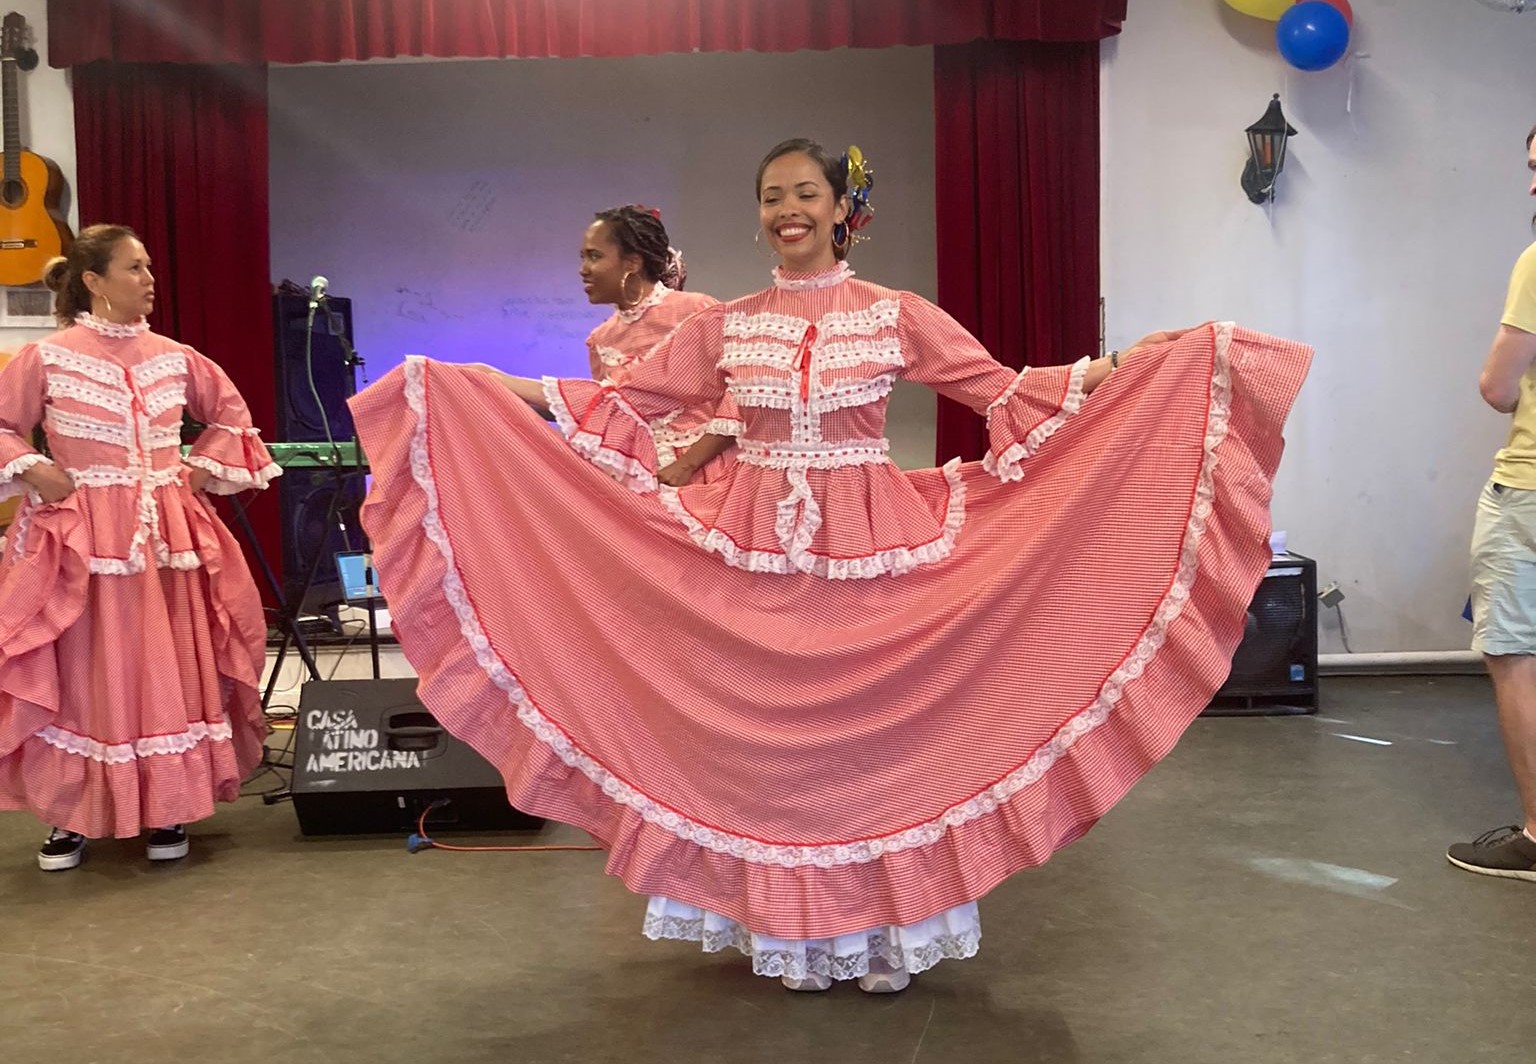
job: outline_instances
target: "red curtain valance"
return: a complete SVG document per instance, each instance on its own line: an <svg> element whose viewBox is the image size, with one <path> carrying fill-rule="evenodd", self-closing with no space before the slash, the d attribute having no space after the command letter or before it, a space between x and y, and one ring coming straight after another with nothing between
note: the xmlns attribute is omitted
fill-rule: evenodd
<svg viewBox="0 0 1536 1064"><path fill-rule="evenodd" d="M1128 0L49 0L49 63L59 68L96 61L243 64L354 60L396 56L479 57L604 57L702 51L784 52L805 49L955 44L979 40L1070 42L1098 40L1119 32Z"/></svg>

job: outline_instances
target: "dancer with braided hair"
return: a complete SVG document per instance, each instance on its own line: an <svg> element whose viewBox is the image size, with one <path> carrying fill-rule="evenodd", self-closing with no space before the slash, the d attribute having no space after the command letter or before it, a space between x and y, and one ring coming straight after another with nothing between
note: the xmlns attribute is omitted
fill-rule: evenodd
<svg viewBox="0 0 1536 1064"><path fill-rule="evenodd" d="M585 232L581 252L581 279L590 303L615 305L615 313L588 335L587 343L593 380L622 383L634 363L668 337L675 328L693 314L719 303L711 296L683 291L687 274L681 253L671 244L658 210L629 204L598 212ZM676 487L697 478L701 483L719 479L732 461L728 453L742 427L733 402L728 398L672 414L650 424L657 450L658 480Z"/></svg>
<svg viewBox="0 0 1536 1064"><path fill-rule="evenodd" d="M420 696L441 722L500 768L516 806L582 827L609 848L608 872L651 899L643 933L748 954L755 972L807 991L854 979L868 992L900 991L915 972L978 950L978 898L1086 833L1173 745L1226 678L1253 593L1269 564L1269 501L1283 423L1310 363L1309 349L1225 324L1150 335L1124 356L1011 371L932 302L856 278L845 257L868 212L869 166L799 139L773 148L754 184L761 237L782 260L768 289L694 314L617 382L521 379L414 357L352 402L376 479L363 515L386 596L414 608L396 611L396 636L420 675ZM883 430L887 398L897 377L922 383L986 415L990 450L983 461L905 472L891 463ZM718 482L658 485L654 421L729 394L744 414L736 464ZM567 440L548 432L529 405L552 411ZM502 428L491 441L473 428L489 415Z"/></svg>

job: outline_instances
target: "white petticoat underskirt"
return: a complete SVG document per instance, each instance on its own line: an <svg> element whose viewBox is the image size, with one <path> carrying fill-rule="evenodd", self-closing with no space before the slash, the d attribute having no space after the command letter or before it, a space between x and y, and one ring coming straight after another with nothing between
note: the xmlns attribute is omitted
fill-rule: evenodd
<svg viewBox="0 0 1536 1064"><path fill-rule="evenodd" d="M852 980L868 973L871 957L877 956L914 974L935 966L944 959L966 959L977 954L981 933L978 907L973 901L912 925L880 927L823 939L791 940L753 933L730 918L661 896L651 896L641 932L648 938L699 942L704 952L713 953L732 948L751 958L755 975L801 979L811 975L826 975L835 980Z"/></svg>

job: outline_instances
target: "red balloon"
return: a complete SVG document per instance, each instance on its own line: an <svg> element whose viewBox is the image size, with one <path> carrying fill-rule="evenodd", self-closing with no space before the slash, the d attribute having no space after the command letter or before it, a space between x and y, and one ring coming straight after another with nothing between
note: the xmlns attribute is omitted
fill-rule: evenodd
<svg viewBox="0 0 1536 1064"><path fill-rule="evenodd" d="M1322 0L1338 10L1342 13L1349 27L1352 29L1353 25L1353 12L1349 0ZM1305 2L1305 0L1296 0L1297 3Z"/></svg>

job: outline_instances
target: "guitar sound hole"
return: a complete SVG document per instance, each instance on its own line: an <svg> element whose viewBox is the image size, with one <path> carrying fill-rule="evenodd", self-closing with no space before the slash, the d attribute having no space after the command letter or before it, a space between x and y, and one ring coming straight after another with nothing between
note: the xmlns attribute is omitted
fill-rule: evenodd
<svg viewBox="0 0 1536 1064"><path fill-rule="evenodd" d="M19 180L5 180L0 185L0 200L8 207L14 208L19 206L26 200L26 191L24 183Z"/></svg>

